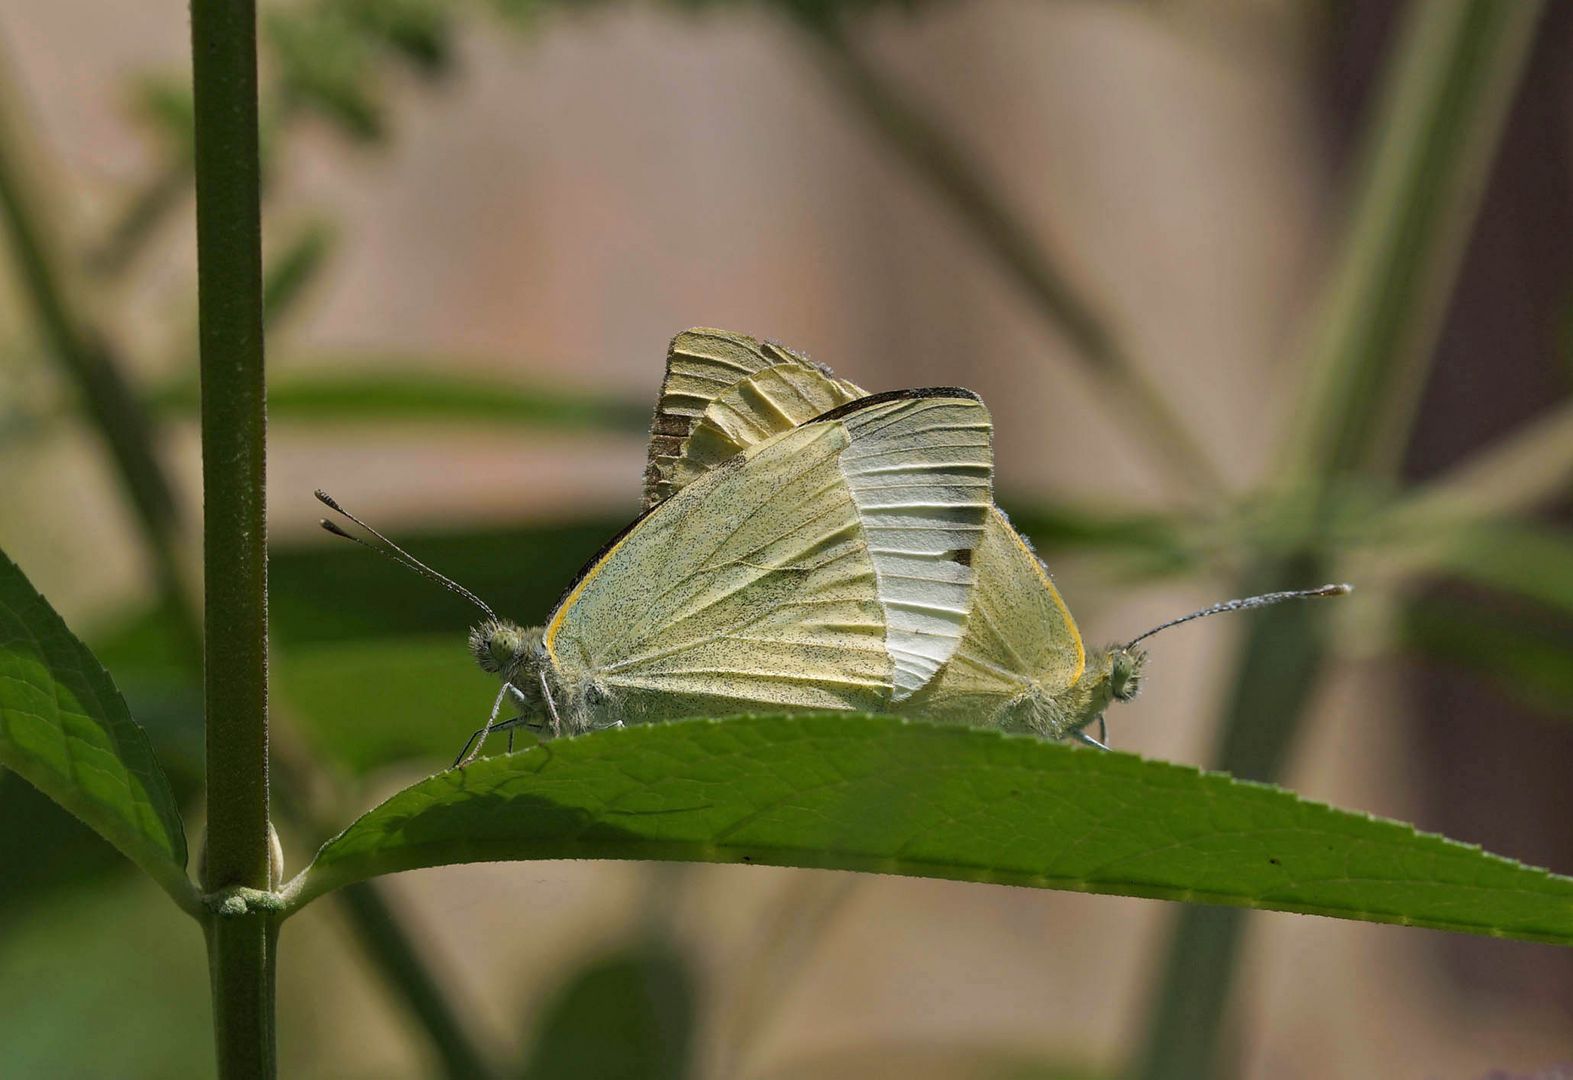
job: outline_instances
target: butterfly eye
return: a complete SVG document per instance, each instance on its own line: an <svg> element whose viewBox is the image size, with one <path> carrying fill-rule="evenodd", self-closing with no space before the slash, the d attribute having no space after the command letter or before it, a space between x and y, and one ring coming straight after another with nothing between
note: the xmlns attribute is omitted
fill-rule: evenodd
<svg viewBox="0 0 1573 1080"><path fill-rule="evenodd" d="M513 668L526 651L526 632L512 623L495 619L486 621L471 629L469 641L470 649L480 667L489 673L498 674Z"/></svg>

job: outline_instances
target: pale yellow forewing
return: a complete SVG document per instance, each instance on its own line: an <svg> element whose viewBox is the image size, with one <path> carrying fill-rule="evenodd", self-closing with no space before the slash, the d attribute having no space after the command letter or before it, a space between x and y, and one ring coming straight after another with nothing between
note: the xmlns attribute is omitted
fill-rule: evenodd
<svg viewBox="0 0 1573 1080"><path fill-rule="evenodd" d="M749 336L712 328L694 328L676 335L669 348L666 373L652 425L645 485L645 508L649 509L716 465L748 447L808 421L836 407L865 396L860 388L833 377L826 369L784 346L761 342Z"/></svg>
<svg viewBox="0 0 1573 1080"><path fill-rule="evenodd" d="M706 473L650 512L583 574L550 622L545 640L561 679L570 690L606 699L595 711L626 722L754 708L883 710L922 685L960 643L970 605L971 565L992 502L988 411L966 391L913 391L861 400L816 421L770 437Z"/></svg>

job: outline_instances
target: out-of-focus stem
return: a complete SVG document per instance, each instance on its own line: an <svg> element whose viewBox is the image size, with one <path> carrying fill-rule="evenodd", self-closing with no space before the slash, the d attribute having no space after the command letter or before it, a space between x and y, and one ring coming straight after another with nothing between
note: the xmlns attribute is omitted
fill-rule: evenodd
<svg viewBox="0 0 1573 1080"><path fill-rule="evenodd" d="M1410 493L1389 512L1388 519L1401 529L1427 525L1444 528L1449 523L1525 513L1573 490L1573 403L1560 404L1495 445L1488 447Z"/></svg>
<svg viewBox="0 0 1573 1080"><path fill-rule="evenodd" d="M1325 661L1325 624L1330 613L1323 603L1289 603L1255 612L1235 665L1236 675L1213 759L1217 767L1241 778L1268 781L1280 776ZM1144 1043L1131 1073L1140 1080L1177 1080L1226 1075L1218 1066L1245 914L1241 909L1184 905L1177 910L1174 936L1157 983ZM1245 578L1246 595L1266 591L1292 583L1324 580L1323 566L1311 558L1264 562Z"/></svg>
<svg viewBox="0 0 1573 1080"><path fill-rule="evenodd" d="M414 941L388 906L382 891L368 883L360 883L341 890L340 902L351 915L350 925L369 955L375 957L384 978L393 984L408 1007L425 1028L447 1076L454 1080L480 1080L494 1073L472 1041L441 987L436 984Z"/></svg>
<svg viewBox="0 0 1573 1080"><path fill-rule="evenodd" d="M53 234L48 202L35 185L29 169L32 143L18 97L0 71L0 215L4 218L12 261L48 351L75 386L88 415L104 440L145 538L160 592L195 656L200 643L195 604L179 567L177 503L155 450L154 428L143 406L122 375L110 346L91 323L83 302L70 287L71 279L58 262L59 238Z"/></svg>
<svg viewBox="0 0 1573 1080"><path fill-rule="evenodd" d="M99 247L88 255L87 264L93 273L106 277L113 277L125 272L160 226L180 207L191 186L191 161L183 158L162 165L131 198Z"/></svg>
<svg viewBox="0 0 1573 1080"><path fill-rule="evenodd" d="M1287 556L1263 560L1247 584L1256 589L1325 578L1327 498L1341 475L1390 467L1407 428L1419 389L1516 83L1526 60L1540 4L1483 0L1425 0L1412 4L1372 114L1353 209L1331 276L1321 323L1307 355L1313 379L1299 432L1287 447L1274 480L1286 495ZM1322 627L1329 613L1320 605L1288 605L1259 612L1235 669L1232 695L1222 720L1216 765L1244 778L1274 782L1281 773L1325 658ZM1133 1073L1143 1080L1223 1075L1221 1046L1244 913L1185 908L1158 983L1148 1028Z"/></svg>
<svg viewBox="0 0 1573 1080"><path fill-rule="evenodd" d="M865 120L947 204L1032 301L1037 313L1068 341L1081 368L1101 384L1104 397L1134 421L1125 424L1142 442L1159 471L1196 493L1214 494L1224 487L1218 472L1162 393L1131 358L1109 321L1073 282L1060 260L1031 238L1031 232L988 185L957 143L874 67L834 21L803 22L806 37L823 69Z"/></svg>
<svg viewBox="0 0 1573 1080"><path fill-rule="evenodd" d="M1338 475L1373 468L1394 469L1407 442L1413 415L1514 92L1525 65L1542 5L1536 0L1500 4L1491 0L1429 0L1411 5L1377 99L1361 152L1355 194L1303 367L1310 373L1297 431L1287 444L1279 472L1290 487L1331 483Z"/></svg>

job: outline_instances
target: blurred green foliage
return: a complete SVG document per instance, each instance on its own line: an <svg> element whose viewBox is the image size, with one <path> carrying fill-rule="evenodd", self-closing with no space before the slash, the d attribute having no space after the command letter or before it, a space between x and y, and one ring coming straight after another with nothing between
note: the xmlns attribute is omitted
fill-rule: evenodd
<svg viewBox="0 0 1573 1080"><path fill-rule="evenodd" d="M657 940L646 941L591 960L559 986L531 1024L534 1036L528 1060L520 1075L523 1080L573 1080L591 1076L608 1080L680 1080L693 1075L697 1012L697 989L686 956Z"/></svg>

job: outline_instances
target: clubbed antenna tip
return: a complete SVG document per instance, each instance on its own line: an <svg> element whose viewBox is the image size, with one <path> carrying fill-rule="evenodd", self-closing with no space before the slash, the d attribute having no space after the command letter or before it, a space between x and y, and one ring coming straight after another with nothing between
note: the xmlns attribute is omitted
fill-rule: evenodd
<svg viewBox="0 0 1573 1080"><path fill-rule="evenodd" d="M1276 592L1222 602L1164 623L1134 638L1125 646L1127 650L1156 633L1181 624L1201 618L1227 612L1246 610L1268 606L1288 600L1307 599L1345 595L1353 592L1353 587L1346 583L1331 583L1317 588Z"/></svg>
<svg viewBox="0 0 1573 1080"><path fill-rule="evenodd" d="M426 565L380 532L343 508L323 490L317 489L314 493L317 499L334 511L366 531L384 546L379 547L353 535L328 519L320 519L320 526L331 534L361 545L423 576L469 601L491 618L497 618L492 609L474 593Z"/></svg>

